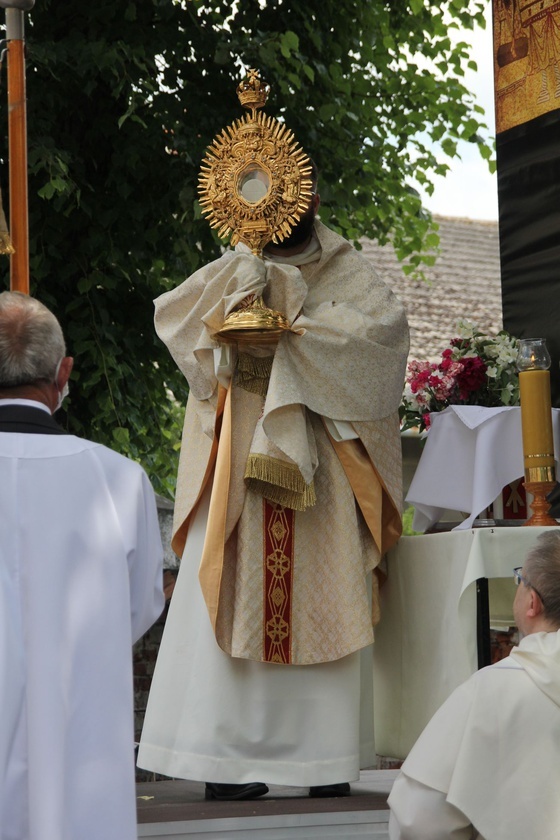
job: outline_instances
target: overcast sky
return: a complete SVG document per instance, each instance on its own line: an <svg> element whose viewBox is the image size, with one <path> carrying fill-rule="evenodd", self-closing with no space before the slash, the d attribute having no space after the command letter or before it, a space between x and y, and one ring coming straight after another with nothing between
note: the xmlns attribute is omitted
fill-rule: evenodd
<svg viewBox="0 0 560 840"><path fill-rule="evenodd" d="M496 175L490 175L486 163L471 143L461 143L461 160L456 160L446 178L438 178L433 196L424 198L425 205L435 214L483 220L498 220L497 184ZM478 64L478 73L468 70L465 75L465 86L476 95L478 103L485 109L487 123L493 135L495 131L494 104L491 8L492 4L488 1L487 24L485 31L478 29L473 33L462 33L461 38L472 43L472 57Z"/></svg>

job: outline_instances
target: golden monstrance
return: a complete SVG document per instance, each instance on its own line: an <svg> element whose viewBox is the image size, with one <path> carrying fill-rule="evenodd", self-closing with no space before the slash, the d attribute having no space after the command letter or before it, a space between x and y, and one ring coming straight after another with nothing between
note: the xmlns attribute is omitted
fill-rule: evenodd
<svg viewBox="0 0 560 840"><path fill-rule="evenodd" d="M308 208L312 197L312 169L309 159L285 124L259 111L266 103L270 88L252 68L236 89L241 105L250 111L225 129L213 140L202 163L199 181L199 192L202 211L221 239L229 237L232 247L240 242L248 246L253 254L262 257L263 248L270 242L279 243L286 237ZM268 308L260 296L229 314L217 335L225 342L261 342L276 341L281 333L291 328L283 314Z"/></svg>

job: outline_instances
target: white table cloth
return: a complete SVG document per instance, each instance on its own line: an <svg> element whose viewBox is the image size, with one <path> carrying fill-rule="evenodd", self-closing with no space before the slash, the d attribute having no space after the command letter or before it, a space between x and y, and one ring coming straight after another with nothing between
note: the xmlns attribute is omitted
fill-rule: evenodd
<svg viewBox="0 0 560 840"><path fill-rule="evenodd" d="M381 590L381 621L375 631L374 658L374 699L376 752L381 755L404 758L431 717L453 690L477 669L476 620L476 579L489 578L491 626L508 626L513 623L511 606L515 592L513 567L522 565L527 553L539 534L549 528L516 526L496 528L482 528L402 538L388 554L388 578Z"/></svg>
<svg viewBox="0 0 560 840"><path fill-rule="evenodd" d="M476 406L450 406L442 412L431 414L431 425L420 460L405 500L416 508L412 528L417 531L425 531L438 522L446 510L456 511L467 516L454 530L470 529L475 518L493 502L505 486L524 475L521 423L521 412L519 406L491 408ZM555 458L558 464L560 433L560 409L552 409Z"/></svg>

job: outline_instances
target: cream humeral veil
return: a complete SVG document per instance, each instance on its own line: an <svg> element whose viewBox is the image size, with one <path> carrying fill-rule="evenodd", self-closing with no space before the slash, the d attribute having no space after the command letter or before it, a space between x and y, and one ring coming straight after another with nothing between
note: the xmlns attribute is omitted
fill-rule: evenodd
<svg viewBox="0 0 560 840"><path fill-rule="evenodd" d="M249 254L229 251L156 300L156 329L189 383L190 393L186 413L175 506L173 548L182 554L191 516L211 474L214 490L200 575L204 595L220 646L233 655L261 659L260 630L255 631L256 615L251 614L251 598L242 594L252 584L253 574L243 555L250 555L253 542L263 542L255 492L248 490L245 476L249 457L253 451L272 452L274 459L293 466L309 488L318 482L316 503L312 494L295 526L303 538L297 552L311 556L299 565L294 610L297 614L298 597L307 601L303 614L320 614L325 624L325 643L305 642L306 626L295 626L294 663L330 661L368 644L372 639L371 616L364 592L365 579L400 533L401 483L401 453L397 409L401 398L408 345L408 330L403 308L367 262L344 239L317 221L315 231L322 250L319 260L299 267L268 262ZM285 314L293 329L282 336L276 348L250 351L271 371L266 395L217 381L213 352L220 346L213 338L228 314L249 294L263 295L266 305ZM348 499L340 526L340 542L327 534L329 513L324 501L332 491ZM332 440L320 418L351 422L358 439L339 442ZM330 549L313 558L314 546L302 543L310 524L309 544L318 533ZM354 496L358 499L370 536L357 534ZM352 540L357 540L354 553L362 554L358 569L351 566ZM317 574L329 576L330 585L318 585ZM352 604L346 617L336 602Z"/></svg>

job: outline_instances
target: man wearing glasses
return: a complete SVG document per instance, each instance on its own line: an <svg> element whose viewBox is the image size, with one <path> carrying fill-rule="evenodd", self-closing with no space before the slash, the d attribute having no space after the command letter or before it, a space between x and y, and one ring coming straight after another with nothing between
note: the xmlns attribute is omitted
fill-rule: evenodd
<svg viewBox="0 0 560 840"><path fill-rule="evenodd" d="M453 693L428 724L403 765L389 799L391 809L389 840L552 840L560 836L560 531L552 529L541 534L522 567L513 569L518 587L512 607L521 640L507 658L476 673Z"/></svg>

